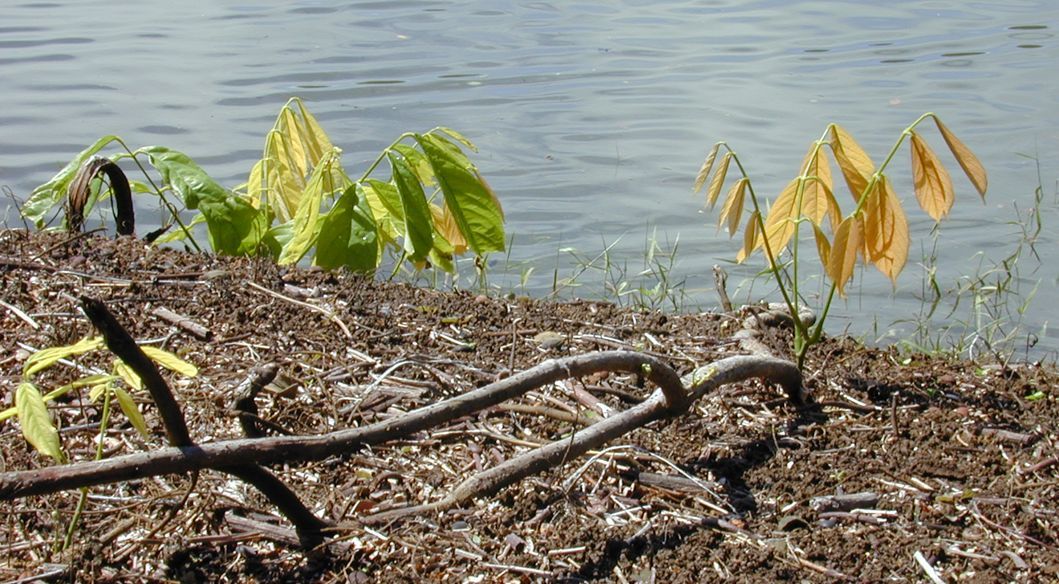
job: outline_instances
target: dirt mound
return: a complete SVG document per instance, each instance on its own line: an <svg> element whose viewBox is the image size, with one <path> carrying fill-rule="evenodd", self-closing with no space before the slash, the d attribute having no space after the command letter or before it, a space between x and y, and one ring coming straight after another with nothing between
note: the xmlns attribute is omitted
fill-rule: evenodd
<svg viewBox="0 0 1059 584"><path fill-rule="evenodd" d="M702 399L690 414L636 430L601 452L524 481L468 508L367 527L357 518L375 510L436 500L465 478L538 444L565 437L577 427L555 414L626 408L649 393L635 376L600 375L542 388L507 407L496 407L405 440L317 463L272 467L314 512L339 524L331 555L307 555L292 543L288 524L256 491L228 475L166 476L90 488L69 549L61 543L78 505L79 491L4 502L0 578L48 577L82 581L421 581L592 581L664 582L820 580L919 581L935 575L948 582L1049 581L1059 577L1056 372L1046 367L989 365L865 348L846 338L816 348L805 371L814 404L797 409L777 389L754 382L730 385ZM256 402L269 433L320 434L382 420L496 380L555 356L618 348L649 352L670 362L681 374L739 350L728 339L740 322L734 315L638 313L587 300L561 303L427 290L347 274L280 268L268 262L190 254L152 248L132 238L77 237L0 231L0 338L9 351L0 361L0 405L10 408L28 353L95 334L77 307L81 294L101 298L138 340L168 349L200 368L192 380L169 376L196 442L242 436L231 407L238 385L257 364L279 363L281 379ZM102 411L85 393L68 395L51 406L65 449L74 461L94 458ZM135 394L154 434L146 441L116 412L103 441L105 457L161 448L166 436L145 394ZM51 465L28 446L13 418L0 423L0 471L11 472ZM109 369L111 356L98 352L46 371L35 380L45 391L75 379L89 368Z"/></svg>

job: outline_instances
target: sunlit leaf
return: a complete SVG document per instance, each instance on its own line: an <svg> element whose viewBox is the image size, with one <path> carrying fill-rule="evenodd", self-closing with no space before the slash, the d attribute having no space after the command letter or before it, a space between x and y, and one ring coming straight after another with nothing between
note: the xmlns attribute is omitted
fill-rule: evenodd
<svg viewBox="0 0 1059 584"><path fill-rule="evenodd" d="M832 192L832 178L829 163L822 149L818 148L813 145L802 164L806 181L803 189L801 214L811 220L814 225L821 226L825 217L830 217L832 229L836 229L838 224L842 220L841 212Z"/></svg>
<svg viewBox="0 0 1059 584"><path fill-rule="evenodd" d="M473 151L477 152L478 150L476 145L462 134L453 129L446 127L439 127L438 129Z"/></svg>
<svg viewBox="0 0 1059 584"><path fill-rule="evenodd" d="M836 231L832 244L829 251L826 266L827 273L835 285L840 296L845 297L845 288L854 273L858 253L862 246L863 229L860 218L851 216L843 220Z"/></svg>
<svg viewBox="0 0 1059 584"><path fill-rule="evenodd" d="M826 235L821 228L817 224L813 223L812 226L819 257L821 261L821 265L827 268L829 262L831 247Z"/></svg>
<svg viewBox="0 0 1059 584"><path fill-rule="evenodd" d="M255 208L247 200L224 188L215 181L186 155L180 152L159 146L152 146L139 150L148 155L150 162L161 174L164 182L170 185L182 198L189 209L199 209L205 218L211 247L217 253L231 255L252 255L257 252L263 236L267 233L270 220L265 210Z"/></svg>
<svg viewBox="0 0 1059 584"><path fill-rule="evenodd" d="M784 189L771 206L765 221L765 230L764 234L768 242L767 254L770 248L774 261L781 254L795 232L797 227L795 220L797 216L796 205L799 180L794 178ZM756 247L764 247L764 238L759 236Z"/></svg>
<svg viewBox="0 0 1059 584"><path fill-rule="evenodd" d="M339 153L337 149L332 149L314 169L300 201L292 229L292 237L283 248L276 262L282 265L294 264L301 260L317 241L320 228L320 219L321 205L325 197L330 197L346 188L344 177L335 169Z"/></svg>
<svg viewBox="0 0 1059 584"><path fill-rule="evenodd" d="M119 360L114 362L113 367L114 373L120 377L127 385L135 390L139 391L143 389L143 384L141 378L125 363Z"/></svg>
<svg viewBox="0 0 1059 584"><path fill-rule="evenodd" d="M716 202L724 183L730 164L732 157L731 152L727 152L723 158L719 167L712 179L707 190L706 200L706 204L708 208L712 209Z"/></svg>
<svg viewBox="0 0 1059 584"><path fill-rule="evenodd" d="M479 255L495 251L503 251L505 247L504 220L502 209L493 192L473 167L462 163L467 158L453 154L454 145L440 137L430 134L418 135L414 136L422 148L431 165L448 209L471 250Z"/></svg>
<svg viewBox="0 0 1059 584"><path fill-rule="evenodd" d="M877 269L895 283L907 260L910 243L907 220L899 200L892 190L886 176L881 176L871 192L863 209L863 226L864 248L867 256Z"/></svg>
<svg viewBox="0 0 1059 584"><path fill-rule="evenodd" d="M149 432L144 418L130 394L120 387L113 386L112 389L120 407L133 426L143 438L149 438Z"/></svg>
<svg viewBox="0 0 1059 584"><path fill-rule="evenodd" d="M859 203L859 199L864 192L875 170L874 164L871 159L859 145L841 126L834 124L831 128L831 143L832 151L846 181L851 194L855 203Z"/></svg>
<svg viewBox="0 0 1059 584"><path fill-rule="evenodd" d="M718 142L711 148L697 174L693 188L693 194L699 192L705 184L713 167L716 156L722 143Z"/></svg>
<svg viewBox="0 0 1059 584"><path fill-rule="evenodd" d="M431 211L436 229L448 246L447 250L443 247L441 251L450 255L460 255L466 252L468 248L467 242L458 227L452 213L448 210L447 206L443 206L431 205Z"/></svg>
<svg viewBox="0 0 1059 584"><path fill-rule="evenodd" d="M727 228L731 239L734 236L738 229L743 212L746 189L750 179L743 177L734 184L727 195L719 217L718 226L722 225L727 221Z"/></svg>
<svg viewBox="0 0 1059 584"><path fill-rule="evenodd" d="M984 200L988 186L988 177L983 165L970 149L959 140L942 122L938 117L934 115L934 120L938 128L952 153L970 181Z"/></svg>
<svg viewBox="0 0 1059 584"><path fill-rule="evenodd" d="M103 343L102 337L90 337L81 340L74 344L65 346L42 349L30 355L23 365L23 377L27 378L65 358L75 355L81 354L100 348Z"/></svg>
<svg viewBox="0 0 1059 584"><path fill-rule="evenodd" d="M915 194L922 209L937 222L949 213L955 199L951 178L948 172L928 145L919 135L913 132L911 136L911 156Z"/></svg>
<svg viewBox="0 0 1059 584"><path fill-rule="evenodd" d="M52 390L43 396L45 402L51 401L68 393L76 388L86 387L116 379L114 376L102 374L90 375L59 387ZM17 412L16 408L12 406L0 412L0 421L16 416Z"/></svg>
<svg viewBox="0 0 1059 584"><path fill-rule="evenodd" d="M329 152L334 148L330 138L300 98L292 98L291 102L296 103L300 114L299 130L307 153L309 165L314 166Z"/></svg>
<svg viewBox="0 0 1059 584"><path fill-rule="evenodd" d="M756 248L760 226L760 216L758 211L753 211L748 221L744 234L743 248L738 253L736 259L738 263L742 263Z"/></svg>
<svg viewBox="0 0 1059 584"><path fill-rule="evenodd" d="M178 373L186 377L194 377L198 375L198 370L196 366L182 359L170 352L151 346L144 345L140 347L141 349L151 360L165 368Z"/></svg>
<svg viewBox="0 0 1059 584"><path fill-rule="evenodd" d="M54 206L65 197L70 183L85 161L96 154L110 143L120 139L114 135L105 135L79 153L72 159L55 175L45 183L34 189L25 203L20 209L23 216L29 221L33 222L38 229L44 228L45 222L45 217Z"/></svg>
<svg viewBox="0 0 1059 584"><path fill-rule="evenodd" d="M423 185L432 186L436 184L432 169L429 162L423 153L419 150L405 144L397 144L392 148L402 156L409 165L418 179Z"/></svg>
<svg viewBox="0 0 1059 584"><path fill-rule="evenodd" d="M379 256L376 222L371 215L372 211L367 201L362 197L358 197L358 186L354 185L347 188L321 221L320 237L313 263L326 269L332 269L344 266L354 271L371 272L377 267Z"/></svg>
<svg viewBox="0 0 1059 584"><path fill-rule="evenodd" d="M396 241L405 232L403 210L400 200L400 196L395 185L375 179L370 179L357 185L357 195L367 201L376 224L381 245Z"/></svg>
<svg viewBox="0 0 1059 584"><path fill-rule="evenodd" d="M388 151L387 156L391 165L394 184L399 195L403 211L405 231L404 236L404 249L410 260L414 262L424 259L433 247L433 222L427 200L418 179L406 161L393 153Z"/></svg>
<svg viewBox="0 0 1059 584"><path fill-rule="evenodd" d="M21 382L16 391L15 404L22 433L26 440L39 452L52 458L61 464L64 460L57 430L53 424L45 403L39 391L32 383Z"/></svg>

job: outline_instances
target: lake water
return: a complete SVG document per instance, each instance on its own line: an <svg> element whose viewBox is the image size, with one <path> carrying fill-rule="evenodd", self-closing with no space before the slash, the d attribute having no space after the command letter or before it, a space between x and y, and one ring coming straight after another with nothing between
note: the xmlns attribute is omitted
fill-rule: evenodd
<svg viewBox="0 0 1059 584"><path fill-rule="evenodd" d="M611 263L626 267L635 286L648 236L680 245L671 280L685 282L689 307L718 305L710 267L734 256L739 245L715 229L716 213L701 213L701 199L690 196L691 181L711 143L724 138L739 151L761 194L775 195L795 173L810 144L831 120L843 124L879 162L906 126L925 111L935 111L987 164L991 186L985 206L954 164L957 204L940 232L938 283L946 291L963 275L984 272L1016 248L1016 209L1032 208L1035 189L1043 182L1042 231L1034 249L1020 259L1014 309L1036 289L1022 320L1039 339L1034 357L1059 350L1059 335L1047 326L1056 303L1056 178L1059 174L1059 4L1050 0L989 2L891 0L886 2L758 0L580 2L504 1L239 2L190 0L182 3L124 2L97 8L75 1L6 2L0 24L0 72L5 94L0 115L0 182L21 197L53 174L68 158L103 134L118 133L134 146L160 143L187 152L225 185L242 183L280 106L292 95L304 97L344 154L345 167L355 174L400 132L446 125L460 130L481 146L476 161L504 203L514 246L507 258L492 258L491 282L506 288L521 286L537 295L548 294L555 280L576 274L577 261L567 247L590 259L612 244ZM906 148L890 174L910 213L913 241L910 261L895 292L884 279L865 272L848 300L835 306L833 326L887 342L909 335L907 326L890 324L918 315L924 270L915 263L929 251L931 221L914 207ZM732 294L741 300L773 292L765 281L747 281L762 265L759 256L747 266L730 268ZM603 278L591 268L564 295L602 295ZM942 307L934 326L972 319L973 303L965 297L950 318ZM141 209L141 221L158 221L157 210ZM927 132L939 153L944 144ZM19 222L9 209L7 224Z"/></svg>

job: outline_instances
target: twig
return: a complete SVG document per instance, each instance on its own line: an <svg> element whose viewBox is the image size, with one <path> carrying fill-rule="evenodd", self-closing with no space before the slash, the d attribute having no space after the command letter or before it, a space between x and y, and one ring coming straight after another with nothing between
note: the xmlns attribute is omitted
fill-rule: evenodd
<svg viewBox="0 0 1059 584"><path fill-rule="evenodd" d="M206 327L194 321L189 318L176 313L164 307L159 306L153 309L151 314L159 318L177 326L201 340L209 341L212 336L212 332Z"/></svg>
<svg viewBox="0 0 1059 584"><path fill-rule="evenodd" d="M927 560L921 551L917 550L914 554L914 558L926 575L929 580L934 584L945 584L945 582Z"/></svg>
<svg viewBox="0 0 1059 584"><path fill-rule="evenodd" d="M261 292L280 300L320 313L337 325L347 337L352 339L353 335L343 321L332 311L320 306L292 298L268 289L252 281L246 281L247 285Z"/></svg>

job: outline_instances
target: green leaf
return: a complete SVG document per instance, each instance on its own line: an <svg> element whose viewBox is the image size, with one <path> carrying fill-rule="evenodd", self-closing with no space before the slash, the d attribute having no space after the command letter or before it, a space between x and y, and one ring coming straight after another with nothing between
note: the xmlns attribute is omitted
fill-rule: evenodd
<svg viewBox="0 0 1059 584"><path fill-rule="evenodd" d="M24 438L39 452L51 457L59 463L64 462L64 456L61 450L58 432L53 424L44 401L39 391L32 383L22 382L17 388L15 401L20 425Z"/></svg>
<svg viewBox="0 0 1059 584"><path fill-rule="evenodd" d="M463 135L455 130L447 127L438 127L437 129L451 137L468 148L477 153L478 150L476 145Z"/></svg>
<svg viewBox="0 0 1059 584"><path fill-rule="evenodd" d="M406 162L391 152L387 152L387 156L392 167L393 181L400 198L404 219L404 248L410 260L416 262L423 260L433 247L433 222L428 202L418 179Z"/></svg>
<svg viewBox="0 0 1059 584"><path fill-rule="evenodd" d="M314 260L315 265L328 269L344 266L356 271L370 272L376 269L379 260L378 239L375 222L371 215L371 209L365 199L357 195L358 187L354 185L347 188L333 207L324 217L321 223L320 235Z"/></svg>
<svg viewBox="0 0 1059 584"><path fill-rule="evenodd" d="M205 218L210 244L216 253L232 255L254 255L269 227L269 216L265 210L255 208L250 202L221 186L185 154L159 146L152 146L139 150L148 155L150 162L161 173L163 181L173 188L182 198L189 209L198 209Z"/></svg>
<svg viewBox="0 0 1059 584"><path fill-rule="evenodd" d="M147 438L150 436L144 417L137 407L135 402L130 394L120 387L112 386L115 396L122 410L130 421L135 429L139 432L142 437Z"/></svg>
<svg viewBox="0 0 1059 584"><path fill-rule="evenodd" d="M121 140L115 135L107 135L100 138L90 146L80 152L65 166L47 182L34 189L26 202L21 208L21 213L39 229L44 228L44 216L58 203L65 197L70 183L84 162L97 153L111 142Z"/></svg>
<svg viewBox="0 0 1059 584"><path fill-rule="evenodd" d="M172 353L152 346L140 346L141 349L151 360L165 368L178 373L186 377L194 377L198 375L198 370L196 366L188 362L181 359Z"/></svg>
<svg viewBox="0 0 1059 584"><path fill-rule="evenodd" d="M397 144L392 148L401 155L409 165L419 180L423 185L430 186L436 185L436 180L429 162L422 152L411 146L404 144Z"/></svg>
<svg viewBox="0 0 1059 584"><path fill-rule="evenodd" d="M71 356L85 353L100 348L103 343L102 337L92 337L83 339L72 345L42 349L29 356L23 365L23 378L27 379L31 376L61 360Z"/></svg>
<svg viewBox="0 0 1059 584"><path fill-rule="evenodd" d="M446 203L460 231L467 241L469 248L479 255L494 251L503 251L505 246L504 219L501 207L495 196L474 168L451 142L432 134L418 135L414 136L430 163Z"/></svg>
<svg viewBox="0 0 1059 584"><path fill-rule="evenodd" d="M395 185L374 179L369 179L357 185L357 194L367 202L371 209L382 244L396 241L405 230L404 224L403 207Z"/></svg>

